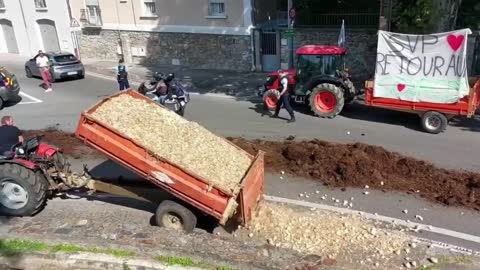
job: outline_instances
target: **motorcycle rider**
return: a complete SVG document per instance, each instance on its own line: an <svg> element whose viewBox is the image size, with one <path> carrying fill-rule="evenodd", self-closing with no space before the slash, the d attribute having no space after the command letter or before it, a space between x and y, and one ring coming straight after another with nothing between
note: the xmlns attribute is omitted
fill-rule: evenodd
<svg viewBox="0 0 480 270"><path fill-rule="evenodd" d="M20 130L14 124L13 117L9 116L5 116L0 119L1 124L0 129L0 155L6 155L11 151L13 146L24 141L23 137Z"/></svg>

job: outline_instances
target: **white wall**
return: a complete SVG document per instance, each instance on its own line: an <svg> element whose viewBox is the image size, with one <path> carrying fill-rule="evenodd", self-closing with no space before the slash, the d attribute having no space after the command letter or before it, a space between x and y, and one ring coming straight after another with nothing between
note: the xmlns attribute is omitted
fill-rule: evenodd
<svg viewBox="0 0 480 270"><path fill-rule="evenodd" d="M12 22L20 55L31 56L36 54L40 49L44 49L41 35L39 31L37 20L42 19L49 19L54 21L55 23L60 49L63 51L74 52L73 43L70 30L70 20L68 12L68 8L66 0L46 0L47 10L36 10L34 0L5 0L6 9L0 12L0 19L7 19ZM0 52L6 52L6 47L1 43ZM22 4L24 14L22 16L20 1ZM3 36L0 36L0 40L3 40ZM25 21L24 23L23 16L25 16Z"/></svg>

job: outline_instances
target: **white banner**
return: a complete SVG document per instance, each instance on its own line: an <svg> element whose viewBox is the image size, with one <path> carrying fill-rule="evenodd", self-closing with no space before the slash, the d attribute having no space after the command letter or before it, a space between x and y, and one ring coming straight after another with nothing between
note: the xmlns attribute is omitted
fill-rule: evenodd
<svg viewBox="0 0 480 270"><path fill-rule="evenodd" d="M467 36L472 33L470 29L463 29L457 31L425 35L410 35L379 31L374 90L373 97L379 97L397 99L416 102L449 103L455 103L461 98L469 94L466 54L467 50Z"/></svg>

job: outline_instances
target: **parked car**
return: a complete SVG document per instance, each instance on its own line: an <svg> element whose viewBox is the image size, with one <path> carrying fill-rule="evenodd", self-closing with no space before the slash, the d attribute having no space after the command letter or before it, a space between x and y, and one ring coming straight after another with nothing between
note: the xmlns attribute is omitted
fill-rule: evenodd
<svg viewBox="0 0 480 270"><path fill-rule="evenodd" d="M60 79L71 78L76 78L83 79L85 75L85 70L83 64L72 54L68 52L47 52L46 54L49 59L51 63L51 67L50 71L52 75L52 83ZM36 56L29 60L25 64L25 70L27 78L37 77L41 77L40 71L36 64L36 58L38 57L38 53Z"/></svg>
<svg viewBox="0 0 480 270"><path fill-rule="evenodd" d="M4 67L0 67L0 109L3 108L4 104L7 102L15 99L18 98L20 87L16 78L15 75L6 70Z"/></svg>

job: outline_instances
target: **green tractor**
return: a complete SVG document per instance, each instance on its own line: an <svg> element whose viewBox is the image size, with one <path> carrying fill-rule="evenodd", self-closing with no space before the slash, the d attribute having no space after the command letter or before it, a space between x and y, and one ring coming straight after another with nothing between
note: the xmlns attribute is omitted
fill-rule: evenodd
<svg viewBox="0 0 480 270"><path fill-rule="evenodd" d="M293 93L292 100L296 103L308 105L315 115L325 118L333 118L341 112L345 104L352 102L359 93L355 89L347 69L345 67L345 59L346 49L341 47L334 46L314 45L307 45L297 49L297 69L287 70L289 85L289 90ZM259 90L259 95L263 97L265 107L269 110L275 110L277 101L279 97L279 75L277 71L269 74L265 84Z"/></svg>

